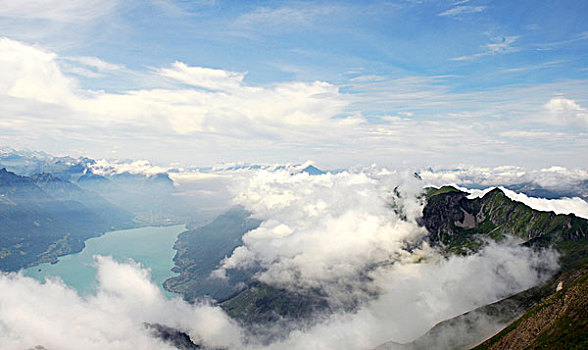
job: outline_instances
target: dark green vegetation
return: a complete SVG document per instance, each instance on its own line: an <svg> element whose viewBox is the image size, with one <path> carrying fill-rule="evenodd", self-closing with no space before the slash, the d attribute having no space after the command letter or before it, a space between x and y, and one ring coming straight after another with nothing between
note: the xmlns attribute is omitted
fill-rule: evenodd
<svg viewBox="0 0 588 350"><path fill-rule="evenodd" d="M227 271L227 279L211 278L210 274L219 267L221 260L231 254L235 248L242 245L241 238L245 233L258 227L261 222L250 217L250 213L239 207L230 210L216 218L213 222L199 228L187 231L179 235L174 247L177 251L173 261L177 264L174 270L180 275L167 280L164 285L166 289L175 292L182 293L185 299L192 302L199 298L207 296L217 300L224 300L244 288L244 283L250 281L253 272Z"/></svg>
<svg viewBox="0 0 588 350"><path fill-rule="evenodd" d="M97 236L106 231L134 227L132 216L103 199L97 194L86 191L71 183L46 174L35 175L31 177L19 176L4 169L0 169L0 270L12 271L44 262L53 262L60 256L83 250L85 239Z"/></svg>
<svg viewBox="0 0 588 350"><path fill-rule="evenodd" d="M276 322L285 317L296 319L303 318L330 309L326 299L317 293L298 293L269 286L266 284L255 282L250 287L228 300L220 304L229 316L242 321L248 324L256 323L257 324Z"/></svg>

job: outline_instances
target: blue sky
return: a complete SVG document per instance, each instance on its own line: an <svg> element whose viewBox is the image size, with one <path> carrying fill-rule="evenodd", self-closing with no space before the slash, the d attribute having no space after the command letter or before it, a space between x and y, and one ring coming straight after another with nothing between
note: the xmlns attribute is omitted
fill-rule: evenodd
<svg viewBox="0 0 588 350"><path fill-rule="evenodd" d="M156 162L204 165L221 162L283 162L312 160L330 167L377 163L394 166L452 165L457 164L585 167L588 156L588 1L324 1L121 1L117 0L9 1L0 10L1 64L0 85L0 143L9 146L96 157L146 158Z"/></svg>

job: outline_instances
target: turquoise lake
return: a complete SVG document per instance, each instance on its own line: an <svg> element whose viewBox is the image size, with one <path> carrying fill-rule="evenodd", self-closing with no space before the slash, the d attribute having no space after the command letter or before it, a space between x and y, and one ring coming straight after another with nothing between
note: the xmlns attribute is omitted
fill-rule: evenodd
<svg viewBox="0 0 588 350"><path fill-rule="evenodd" d="M41 281L50 276L59 276L65 284L75 289L81 294L94 293L97 285L95 277L96 273L93 256L97 255L110 256L121 263L131 259L141 264L143 268L151 268L151 280L158 285L169 297L178 295L164 290L162 284L167 279L175 275L171 270L174 266L173 259L175 252L173 246L179 233L185 231L185 225L175 225L162 227L145 227L133 229L108 232L101 236L89 239L85 242L86 246L82 252L65 256L59 258L59 262L55 264L42 264L24 270L25 276L33 277Z"/></svg>

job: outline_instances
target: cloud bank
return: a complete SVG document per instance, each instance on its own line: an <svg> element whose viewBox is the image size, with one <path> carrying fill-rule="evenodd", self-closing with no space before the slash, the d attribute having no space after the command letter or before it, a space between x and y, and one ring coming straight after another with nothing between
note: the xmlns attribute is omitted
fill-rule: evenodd
<svg viewBox="0 0 588 350"><path fill-rule="evenodd" d="M206 305L189 305L179 299L167 300L157 286L150 282L149 271L131 262L124 264L118 263L107 257L96 257L98 271L98 290L95 296L82 297L58 280L47 280L44 284L18 274L0 274L0 347L7 349L33 348L39 344L49 349L172 349L167 345L153 337L144 326L143 322L160 323L185 331L194 339L212 346L236 346L240 338L240 331L236 324L217 308Z"/></svg>
<svg viewBox="0 0 588 350"><path fill-rule="evenodd" d="M518 166L479 167L473 166L461 166L451 169L428 169L418 172L425 182L436 186L453 183L466 186L470 185L485 186L505 186L526 183L533 183L548 189L561 190L576 187L588 179L588 170L580 168L567 168L558 166L554 166L547 168L528 170L522 167Z"/></svg>
<svg viewBox="0 0 588 350"><path fill-rule="evenodd" d="M558 214L574 214L577 216L588 219L588 202L578 197L571 198L551 199L531 197L523 193L518 193L503 187L499 186L506 196L515 201L520 202L534 209L547 212L552 211ZM474 198L481 197L492 190L495 187L488 188L483 190L463 188L463 187L459 189L470 193L469 198Z"/></svg>

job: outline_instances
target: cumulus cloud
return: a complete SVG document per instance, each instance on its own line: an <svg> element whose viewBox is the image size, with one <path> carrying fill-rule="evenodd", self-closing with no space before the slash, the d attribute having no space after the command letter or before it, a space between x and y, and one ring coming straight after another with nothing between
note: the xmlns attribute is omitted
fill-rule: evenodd
<svg viewBox="0 0 588 350"><path fill-rule="evenodd" d="M387 263L406 253L403 249L405 243L422 237L425 231L415 223L416 217L420 216L421 206L415 195L420 189L413 178L383 171L363 172L346 172L313 176L303 173L291 175L286 169L274 172L260 171L245 182L235 201L249 210L257 217L265 221L259 228L248 233L243 238L244 246L236 250L233 255L223 262L223 269L252 266L259 263L264 270L259 276L260 280L270 284L293 288L317 288L328 287L333 283L348 284L356 283L357 276L374 264ZM395 198L394 188L400 184L405 198L400 205ZM398 206L396 215L390 206Z"/></svg>
<svg viewBox="0 0 588 350"><path fill-rule="evenodd" d="M105 176L111 176L124 173L137 174L149 176L165 173L170 169L151 164L148 160L125 161L110 161L102 159L103 160L98 160L94 163L89 165L92 173Z"/></svg>
<svg viewBox="0 0 588 350"><path fill-rule="evenodd" d="M57 55L53 53L6 38L0 38L0 49L3 53L0 60L0 94L18 98L33 99L42 102L58 104L67 104L72 102L73 96L72 92L76 89L76 82L63 74L56 61Z"/></svg>
<svg viewBox="0 0 588 350"><path fill-rule="evenodd" d="M95 57L83 56L77 57L66 57L62 59L71 61L78 62L86 66L94 68L100 72L109 71L115 71L119 70L123 68L123 66L107 62L99 58Z"/></svg>
<svg viewBox="0 0 588 350"><path fill-rule="evenodd" d="M219 69L215 69L200 67L188 67L185 63L177 61L173 63L171 68L160 68L158 73L165 77L171 78L186 84L213 90L230 90L241 87L245 73L241 73L231 72Z"/></svg>
<svg viewBox="0 0 588 350"><path fill-rule="evenodd" d="M256 277L267 284L299 291L308 288L318 288L326 292L332 305L359 300L360 307L353 313L337 312L313 325L303 325L283 340L272 344L269 348L284 349L308 348L343 349L371 348L390 340L401 343L413 340L439 322L541 283L557 268L557 253L550 251L537 251L519 246L517 241L508 241L501 244L490 243L482 252L471 256L444 258L422 241L426 233L414 220L421 215L422 205L416 198L424 184L410 174L393 172L378 167L339 173L314 176L277 171L273 172L260 171L235 187L236 202L244 206L264 221L260 227L243 236L243 245L222 262L222 268L215 273L220 276L227 269L256 267L262 270Z"/></svg>
<svg viewBox="0 0 588 350"><path fill-rule="evenodd" d="M172 79L193 87L177 86L173 88L137 89L119 93L79 89L76 80L63 74L58 63L57 54L2 37L0 41L0 48L4 53L0 61L3 72L0 76L0 95L59 105L67 110L69 116L79 116L78 123L89 125L109 124L138 127L177 134L189 134L205 132L241 137L253 135L284 135L284 127L294 128L323 127L345 127L345 119L332 119L342 113L347 104L335 85L318 81L309 83L297 82L281 83L269 88L249 86L242 82L244 74L202 67L192 67L177 61L170 68L161 68L155 75ZM100 69L114 70L116 66L91 58L77 58L81 63ZM209 89L204 91L194 87Z"/></svg>
<svg viewBox="0 0 588 350"><path fill-rule="evenodd" d="M545 280L550 275L537 273L542 269L552 271L557 265L557 255L552 252L536 253L526 248L491 244L479 254L467 257L453 257L448 260L441 259L427 263L400 263L388 268L375 271L373 276L383 291L379 297L366 304L355 313L334 315L326 321L308 330L295 332L285 341L279 344L274 348L295 349L300 347L334 349L360 349L373 348L387 341L399 343L409 342L423 334L438 322L447 319L530 287ZM459 338L458 332L452 335Z"/></svg>
<svg viewBox="0 0 588 350"><path fill-rule="evenodd" d="M532 146L549 156L544 159L563 159L548 144L530 145L540 134L524 133L524 142L512 132L513 119L489 123L486 118L492 115L511 115L519 121L525 120L520 111L525 110L532 114L545 103L546 90L583 89L581 85L546 85L540 88L542 97L538 99L536 90L522 89L454 94L446 83L446 77L405 77L397 80L383 77L381 81L356 81L346 88L322 81L286 82L257 86L248 83L244 72L193 66L183 62L176 62L168 66L136 71L93 57L63 57L49 50L3 37L0 42L3 54L0 60L0 94L3 129L0 133L0 143L14 145L16 135L24 147L45 149L55 153L89 154L95 157L108 157L109 149L115 146L126 157L169 161L173 150L173 160L193 163L196 159L202 164L236 160L275 162L313 158L334 167L364 164L367 158L387 165L409 161L418 167L430 162L453 162L456 153L472 161L487 162L500 152L500 143L508 142L511 161L544 163L548 161L520 157ZM568 148L566 162L573 165L576 160L571 155L584 144L583 136L560 129L559 140ZM83 86L88 80L77 80L79 76L104 79L99 83L130 84L130 88L118 91L89 89ZM380 116L395 110L398 118L372 118L375 110ZM430 119L431 109L450 118L444 120ZM454 105L466 106L468 113L455 113ZM500 44L487 52L501 53ZM496 138L502 131L503 139Z"/></svg>
<svg viewBox="0 0 588 350"><path fill-rule="evenodd" d="M580 105L574 100L563 97L557 97L552 99L544 105L550 116L554 118L558 123L576 126L583 128L588 128L588 110Z"/></svg>

